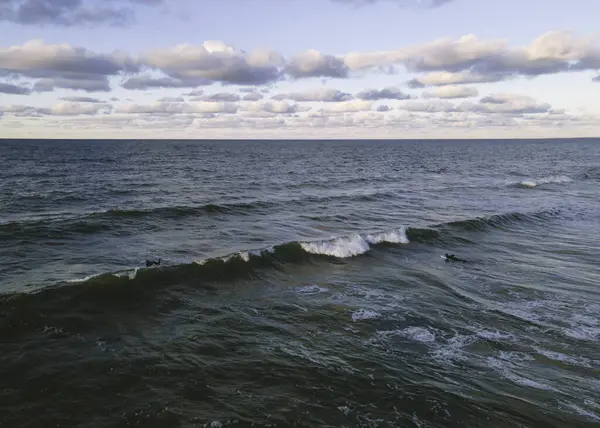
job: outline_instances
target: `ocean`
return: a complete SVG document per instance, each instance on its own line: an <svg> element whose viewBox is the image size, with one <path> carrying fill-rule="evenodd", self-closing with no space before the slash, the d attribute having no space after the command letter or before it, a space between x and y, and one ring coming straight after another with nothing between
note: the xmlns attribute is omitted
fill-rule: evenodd
<svg viewBox="0 0 600 428"><path fill-rule="evenodd" d="M600 425L600 139L547 140L265 141L146 141L0 140L0 427L465 427L591 427ZM446 261L444 254L454 254L464 261ZM144 261L161 259L161 264L147 268Z"/></svg>

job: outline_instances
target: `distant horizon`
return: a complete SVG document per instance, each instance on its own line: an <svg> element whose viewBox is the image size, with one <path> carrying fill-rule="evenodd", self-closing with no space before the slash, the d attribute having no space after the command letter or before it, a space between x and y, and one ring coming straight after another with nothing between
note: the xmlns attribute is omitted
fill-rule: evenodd
<svg viewBox="0 0 600 428"><path fill-rule="evenodd" d="M115 141L182 141L205 142L228 142L232 141L245 142L272 142L276 141L283 142L326 142L363 141L386 141L390 142L395 141L458 141L462 140L467 141L518 141L529 140L533 141L548 140L600 140L600 136L596 137L538 137L506 138L435 138L431 137L415 138L308 138L304 139L296 138L216 138L209 139L203 138L32 138L28 137L10 138L0 137L0 142L7 141L88 141L92 142Z"/></svg>
<svg viewBox="0 0 600 428"><path fill-rule="evenodd" d="M246 0L111 0L72 0L69 4L47 0L4 0L0 20L4 30L0 48L0 135L5 138L55 138L86 139L90 137L140 139L223 139L343 139L485 139L490 134L499 134L492 139L593 138L600 134L600 32L597 25L598 0L547 0L542 4L512 0L496 3L473 0Z"/></svg>

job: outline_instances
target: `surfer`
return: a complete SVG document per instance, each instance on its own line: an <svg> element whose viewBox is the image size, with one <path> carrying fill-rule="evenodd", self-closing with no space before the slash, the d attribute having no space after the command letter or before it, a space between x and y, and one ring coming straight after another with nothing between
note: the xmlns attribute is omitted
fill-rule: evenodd
<svg viewBox="0 0 600 428"><path fill-rule="evenodd" d="M450 254L446 253L445 256L446 261L454 261L463 262L467 262L466 260L458 258L454 254Z"/></svg>
<svg viewBox="0 0 600 428"><path fill-rule="evenodd" d="M153 265L160 265L161 259L160 257L158 260L159 261L146 260L146 267L149 267Z"/></svg>

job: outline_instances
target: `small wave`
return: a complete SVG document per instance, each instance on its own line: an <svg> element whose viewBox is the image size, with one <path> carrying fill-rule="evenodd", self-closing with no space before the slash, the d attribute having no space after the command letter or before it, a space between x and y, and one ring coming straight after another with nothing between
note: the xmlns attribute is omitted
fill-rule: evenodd
<svg viewBox="0 0 600 428"><path fill-rule="evenodd" d="M561 175L551 176L545 177L538 179L526 179L518 183L518 187L533 188L546 184L562 184L569 183L573 181L573 179L567 176Z"/></svg>
<svg viewBox="0 0 600 428"><path fill-rule="evenodd" d="M363 254L369 250L371 246L382 243L405 244L410 243L405 230L406 229L402 228L395 231L366 235L356 234L346 237L341 237L330 241L304 242L300 244L303 250L309 253L345 258Z"/></svg>

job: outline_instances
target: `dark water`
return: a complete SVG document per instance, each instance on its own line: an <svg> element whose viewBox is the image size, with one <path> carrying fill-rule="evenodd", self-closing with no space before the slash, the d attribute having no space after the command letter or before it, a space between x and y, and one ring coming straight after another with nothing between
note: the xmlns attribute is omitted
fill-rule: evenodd
<svg viewBox="0 0 600 428"><path fill-rule="evenodd" d="M0 427L217 427L221 426L390 427L587 427L600 425L600 140L547 141L180 142L138 141L0 141ZM440 256L449 251L468 262L447 262ZM163 259L160 267L144 268L145 259Z"/></svg>

